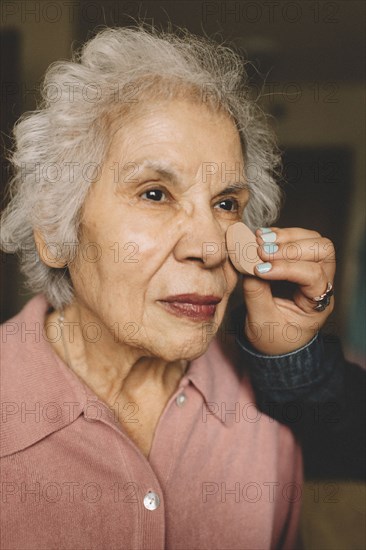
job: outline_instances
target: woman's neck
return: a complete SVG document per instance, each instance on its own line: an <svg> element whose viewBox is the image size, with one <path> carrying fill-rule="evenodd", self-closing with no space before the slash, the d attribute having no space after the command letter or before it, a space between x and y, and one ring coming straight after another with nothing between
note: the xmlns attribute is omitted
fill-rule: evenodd
<svg viewBox="0 0 366 550"><path fill-rule="evenodd" d="M46 334L49 327L59 324L61 337L51 344L56 352L75 374L80 378L104 401L109 405L113 406L115 402L123 398L132 400L148 392L152 392L169 398L176 388L188 367L188 362L184 360L169 362L161 358L148 356L145 351L117 341L113 334L100 324L93 323L78 307L68 306L63 313L63 319L59 311L52 311L45 320ZM88 326L88 332L84 329Z"/></svg>
<svg viewBox="0 0 366 550"><path fill-rule="evenodd" d="M111 333L101 328L100 337L91 342L91 337L85 338L85 325L90 321L73 308L69 307L62 313L53 310L46 318L45 323L46 332L56 323L60 326L61 338L51 344L56 352L75 374L104 402L113 410L116 417L126 433L145 456L149 456L157 423L169 399L176 389L188 366L188 361L180 360L169 362L160 358L148 356L141 350L116 341Z"/></svg>

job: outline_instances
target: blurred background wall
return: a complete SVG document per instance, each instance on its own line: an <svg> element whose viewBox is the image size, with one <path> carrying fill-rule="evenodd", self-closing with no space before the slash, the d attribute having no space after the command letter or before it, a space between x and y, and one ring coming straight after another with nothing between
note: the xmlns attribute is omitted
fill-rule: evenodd
<svg viewBox="0 0 366 550"><path fill-rule="evenodd" d="M70 58L72 49L77 48L102 25L117 26L131 25L134 19L140 18L166 29L177 25L186 27L193 32L229 42L233 48L253 65L247 65L253 88L265 110L270 113L283 153L287 200L277 225L313 228L332 239L336 245L338 264L336 279L336 308L324 330L341 335L347 357L362 363L365 357L365 205L365 111L364 90L365 2L354 0L302 0L182 1L20 0L4 0L1 4L1 58L2 62L1 101L2 154L1 173L2 199L6 203L5 190L9 175L5 151L11 144L11 128L21 113L36 108L39 84L48 65L57 59ZM315 501L313 488L308 486L303 524L305 548L349 550L361 548L366 539L364 531L364 489L355 484L350 492L345 489L340 509L320 497ZM29 293L23 289L16 258L3 255L1 265L2 321L14 315L29 298ZM344 510L353 512L348 517Z"/></svg>

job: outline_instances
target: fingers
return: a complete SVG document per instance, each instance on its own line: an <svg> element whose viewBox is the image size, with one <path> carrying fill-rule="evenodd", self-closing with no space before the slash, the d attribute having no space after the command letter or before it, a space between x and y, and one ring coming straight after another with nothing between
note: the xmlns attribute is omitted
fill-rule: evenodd
<svg viewBox="0 0 366 550"><path fill-rule="evenodd" d="M258 254L263 261L277 260L282 259L292 263L299 261L317 262L332 264L334 271L336 261L334 244L327 238L321 237L319 238L311 238L296 240L298 241L281 242L277 240L272 243L265 243L261 238L261 243L258 249Z"/></svg>
<svg viewBox="0 0 366 550"><path fill-rule="evenodd" d="M286 280L297 284L300 292L296 292L294 296L294 301L304 312L311 312L316 304L314 303L313 298L324 293L326 289L328 281L332 282L333 280L320 263L309 262L305 261L299 261L291 263L285 260L277 260L268 262L271 267L264 273L258 272L259 276L267 280Z"/></svg>
<svg viewBox="0 0 366 550"><path fill-rule="evenodd" d="M255 232L256 236L263 239L260 243L263 242L269 242L264 240L263 236L267 235L270 233L275 233L276 237L276 242L279 243L294 241L301 239L305 239L312 238L312 239L321 238L321 235L317 231L294 227L290 228L281 228L272 226L272 227L257 229Z"/></svg>
<svg viewBox="0 0 366 550"><path fill-rule="evenodd" d="M293 298L296 305L306 312L311 312L315 306L313 298L324 293L328 282L333 283L336 265L334 245L329 239L321 236L318 232L300 228L284 228L270 227L263 231L257 230L258 254L264 264L256 266L256 273L260 278L268 280L286 280L297 284L298 288ZM333 297L328 312L333 308Z"/></svg>

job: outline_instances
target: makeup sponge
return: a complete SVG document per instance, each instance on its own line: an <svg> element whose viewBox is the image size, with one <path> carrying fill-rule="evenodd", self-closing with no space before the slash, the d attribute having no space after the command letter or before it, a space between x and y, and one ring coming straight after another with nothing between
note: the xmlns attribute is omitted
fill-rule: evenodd
<svg viewBox="0 0 366 550"><path fill-rule="evenodd" d="M234 266L238 271L247 275L255 275L254 269L255 265L263 261L257 256L257 249L258 245L256 241L256 237L252 231L242 222L238 222L229 226L226 233L226 240L227 248L230 259Z"/></svg>

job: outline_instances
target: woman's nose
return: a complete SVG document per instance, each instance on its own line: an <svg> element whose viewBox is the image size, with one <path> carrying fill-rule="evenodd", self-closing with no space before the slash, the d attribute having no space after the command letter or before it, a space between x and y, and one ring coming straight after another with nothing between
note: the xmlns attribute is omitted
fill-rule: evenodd
<svg viewBox="0 0 366 550"><path fill-rule="evenodd" d="M225 235L226 227L219 222L212 211L203 213L196 212L186 217L182 223L182 235L175 247L175 256L178 261L196 261L201 263L203 267L210 268L216 267L225 262L227 258Z"/></svg>

